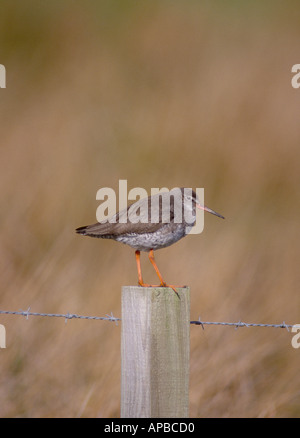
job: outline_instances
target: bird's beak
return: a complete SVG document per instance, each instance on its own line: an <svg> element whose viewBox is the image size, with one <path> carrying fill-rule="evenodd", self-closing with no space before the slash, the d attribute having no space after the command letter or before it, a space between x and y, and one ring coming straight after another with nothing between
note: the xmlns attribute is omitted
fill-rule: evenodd
<svg viewBox="0 0 300 438"><path fill-rule="evenodd" d="M211 209L198 203L196 203L196 207L210 213L215 215L223 219L226 219L223 216Z"/></svg>

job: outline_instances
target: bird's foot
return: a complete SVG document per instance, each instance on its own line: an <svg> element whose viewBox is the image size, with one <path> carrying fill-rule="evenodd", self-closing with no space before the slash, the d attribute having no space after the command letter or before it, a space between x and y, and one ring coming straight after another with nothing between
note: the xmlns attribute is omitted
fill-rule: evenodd
<svg viewBox="0 0 300 438"><path fill-rule="evenodd" d="M161 287L161 285L155 285L149 284L142 282L138 281L138 285L142 287Z"/></svg>
<svg viewBox="0 0 300 438"><path fill-rule="evenodd" d="M155 288L160 287L171 288L175 293L180 300L180 297L176 289L176 287L181 287L183 286L178 286L170 285L164 282L162 282L158 285L149 284L142 282L138 281L139 286L144 287L151 287Z"/></svg>
<svg viewBox="0 0 300 438"><path fill-rule="evenodd" d="M181 287L179 286L170 285L164 282L164 281L162 282L161 283L161 287L167 287L172 289L175 293L180 300L180 297L176 289L176 287Z"/></svg>

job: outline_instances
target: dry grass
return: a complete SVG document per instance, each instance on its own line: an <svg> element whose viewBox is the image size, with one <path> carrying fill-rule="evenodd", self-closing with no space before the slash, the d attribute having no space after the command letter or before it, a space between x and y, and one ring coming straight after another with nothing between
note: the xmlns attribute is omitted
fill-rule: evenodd
<svg viewBox="0 0 300 438"><path fill-rule="evenodd" d="M103 315L112 311L120 316L120 285L137 283L133 250L117 243L83 238L74 234L75 227L95 221L96 191L101 187L118 188L118 179L127 179L129 187L205 187L206 205L225 215L226 222L208 215L203 235L188 237L174 246L157 253L156 259L166 279L176 284L189 283L192 293L192 319L258 322L299 323L299 261L300 257L299 212L300 158L299 91L291 88L291 66L299 61L299 27L293 2L284 2L284 11L274 1L270 10L259 4L242 8L233 2L227 10L218 2L211 2L214 6L199 6L197 2L153 2L138 6L123 1L114 9L106 2L49 2L47 7L28 0L14 9L14 2L3 2L0 21L1 61L7 69L7 90L0 90L1 124L1 226L0 249L1 283L0 308L15 310L31 307L32 311ZM104 322L59 320L0 316L7 332L7 350L1 350L0 415L4 417L119 417L120 389L120 326ZM191 364L190 415L205 417L300 417L299 352L291 347L291 333L278 329L240 329L191 326ZM143 256L144 277L151 282L156 276Z"/></svg>

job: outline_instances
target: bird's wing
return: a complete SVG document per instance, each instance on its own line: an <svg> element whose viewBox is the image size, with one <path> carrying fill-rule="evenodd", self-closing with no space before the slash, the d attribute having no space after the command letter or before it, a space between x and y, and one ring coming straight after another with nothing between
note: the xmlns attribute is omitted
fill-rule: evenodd
<svg viewBox="0 0 300 438"><path fill-rule="evenodd" d="M160 228L162 223L174 222L174 200L166 193L160 193L147 198L140 199L112 217L107 221L100 222L76 229L76 233L87 235L98 237L105 236L115 236L134 233L139 234L148 233L152 233L156 231ZM151 220L149 220L149 212L151 212L150 216Z"/></svg>

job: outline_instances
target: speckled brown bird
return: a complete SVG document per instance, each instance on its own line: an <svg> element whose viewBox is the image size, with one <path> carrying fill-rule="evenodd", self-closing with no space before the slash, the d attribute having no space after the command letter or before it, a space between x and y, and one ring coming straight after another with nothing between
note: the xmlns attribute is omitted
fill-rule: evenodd
<svg viewBox="0 0 300 438"><path fill-rule="evenodd" d="M177 293L175 286L167 284L163 279L154 259L154 251L163 248L168 247L187 235L195 224L196 220L196 207L213 214L223 219L224 217L207 207L200 204L199 200L196 194L193 190L185 188L176 188L168 192L164 192L141 199L115 215L108 220L91 225L81 227L76 229L77 233L88 236L107 239L112 239L130 246L135 249L135 253L138 273L138 285L145 287L155 287L152 285L144 283L142 276L140 257L140 251L144 251L149 253L149 258L157 274L160 281L160 286L165 287L170 287Z"/></svg>

